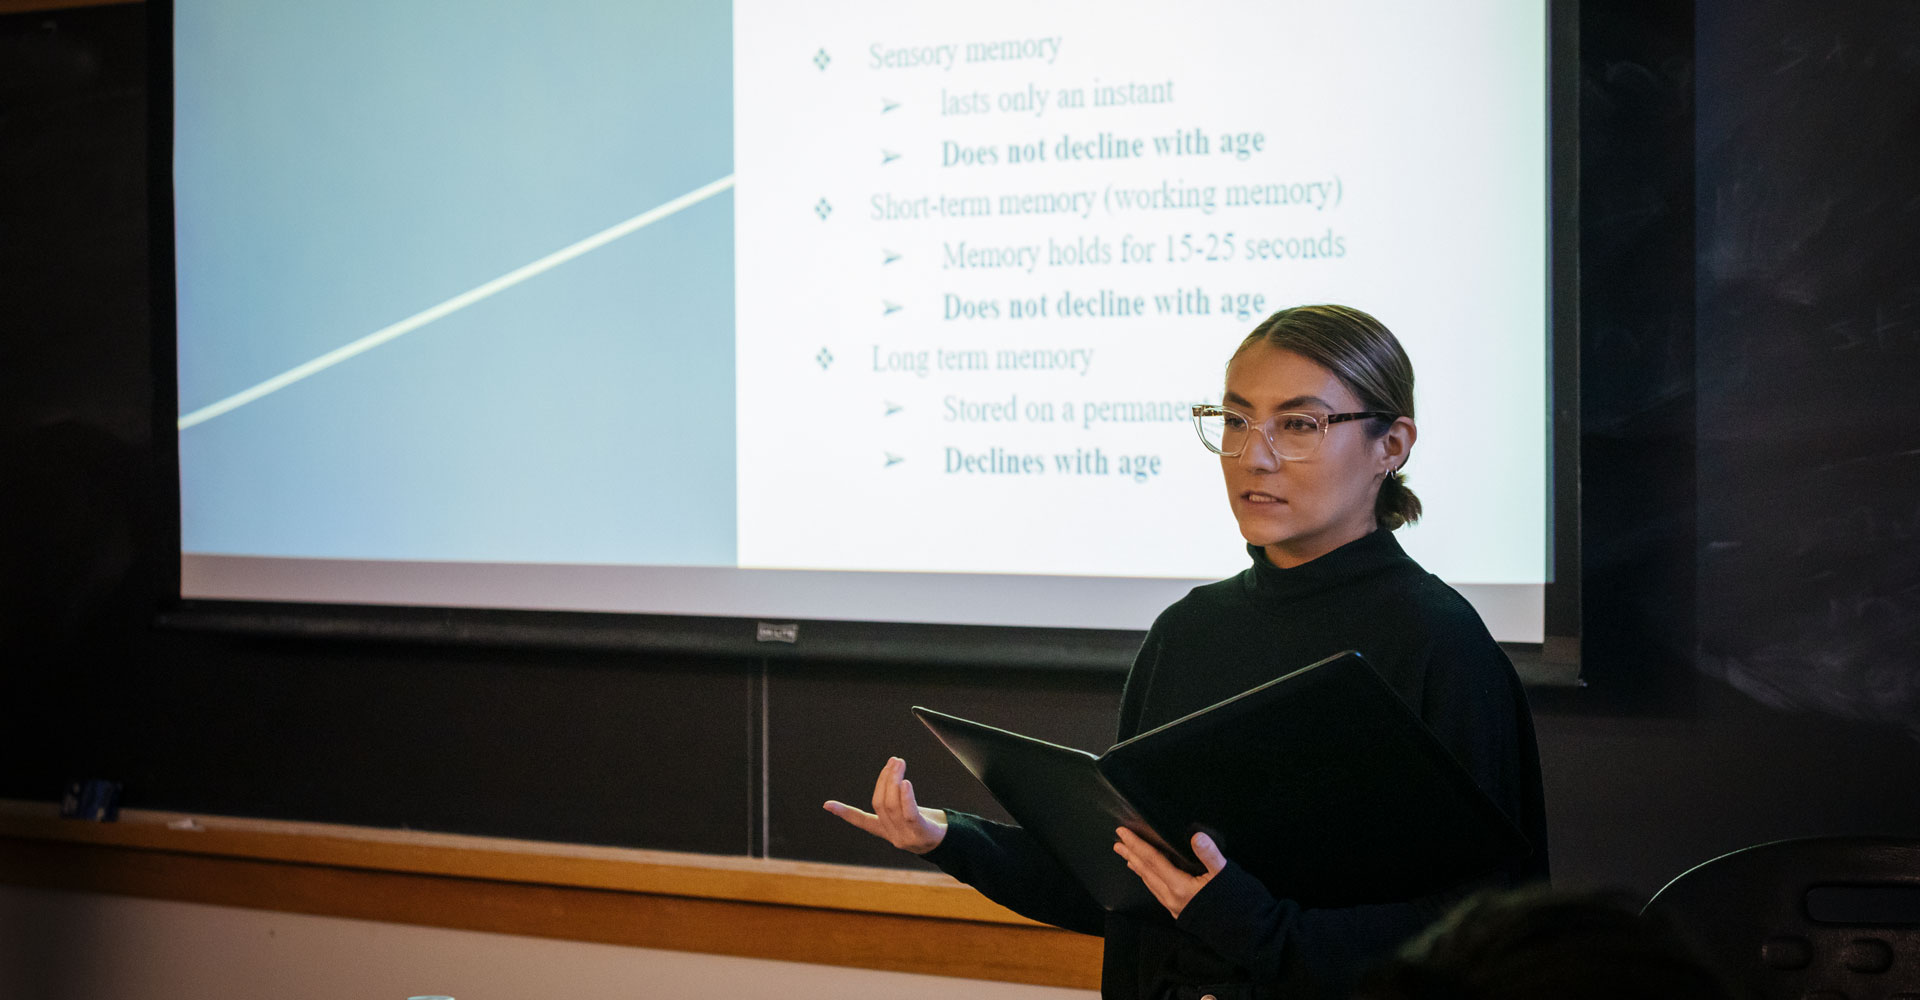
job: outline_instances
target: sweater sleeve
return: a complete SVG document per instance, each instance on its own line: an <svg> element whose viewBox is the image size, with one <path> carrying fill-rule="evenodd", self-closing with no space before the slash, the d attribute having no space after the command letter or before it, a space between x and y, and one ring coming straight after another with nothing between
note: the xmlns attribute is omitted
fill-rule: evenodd
<svg viewBox="0 0 1920 1000"><path fill-rule="evenodd" d="M949 809L947 832L938 847L922 857L954 877L996 902L1028 918L1069 930L1096 935L1103 933L1104 911L1060 862L1024 829Z"/></svg>
<svg viewBox="0 0 1920 1000"><path fill-rule="evenodd" d="M948 830L940 845L923 858L998 903L1026 917L1074 931L1097 935L1104 934L1105 912L1077 880L1045 847L1022 828L948 809ZM1131 735L1138 725L1140 707L1151 681L1162 641L1159 624L1150 631L1129 672L1122 700L1119 728L1121 738Z"/></svg>
<svg viewBox="0 0 1920 1000"><path fill-rule="evenodd" d="M1306 909L1288 899L1276 897L1266 886L1229 859L1229 864L1190 900L1175 925L1247 972L1255 982L1277 985L1309 995L1343 996L1358 977L1476 890L1516 883L1515 869L1498 871L1432 895L1404 901L1340 908ZM1496 803L1513 816L1522 808L1518 762L1527 751L1516 728L1518 691L1510 684L1511 668L1495 643L1440 635L1426 657L1421 712L1424 721Z"/></svg>
<svg viewBox="0 0 1920 1000"><path fill-rule="evenodd" d="M1227 866L1189 901L1175 925L1247 972L1253 982L1281 986L1285 995L1345 996L1360 976L1481 886L1480 881L1414 900L1338 908L1304 909L1293 901L1275 897L1262 883L1230 860Z"/></svg>

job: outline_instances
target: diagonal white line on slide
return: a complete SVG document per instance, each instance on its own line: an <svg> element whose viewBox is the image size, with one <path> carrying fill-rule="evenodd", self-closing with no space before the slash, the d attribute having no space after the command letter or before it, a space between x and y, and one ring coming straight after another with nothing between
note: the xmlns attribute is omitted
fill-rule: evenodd
<svg viewBox="0 0 1920 1000"><path fill-rule="evenodd" d="M182 431L228 412L367 351L457 311L734 187L734 175L729 175L687 193L456 296L306 362L247 389L180 417L177 428Z"/></svg>

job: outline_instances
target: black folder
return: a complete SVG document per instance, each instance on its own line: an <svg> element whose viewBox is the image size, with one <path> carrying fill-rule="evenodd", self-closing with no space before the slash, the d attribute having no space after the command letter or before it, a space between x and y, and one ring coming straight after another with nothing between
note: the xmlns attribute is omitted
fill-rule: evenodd
<svg viewBox="0 0 1920 1000"><path fill-rule="evenodd" d="M1309 907L1345 906L1410 899L1459 884L1531 850L1522 834L1356 651L1330 657L1093 754L922 708L912 710L985 786L1016 821L1045 845L1106 909L1164 918L1165 911L1113 850L1116 828L1125 825L1195 875L1204 870L1190 850L1191 833L1206 830L1225 856L1261 880L1276 895Z"/></svg>

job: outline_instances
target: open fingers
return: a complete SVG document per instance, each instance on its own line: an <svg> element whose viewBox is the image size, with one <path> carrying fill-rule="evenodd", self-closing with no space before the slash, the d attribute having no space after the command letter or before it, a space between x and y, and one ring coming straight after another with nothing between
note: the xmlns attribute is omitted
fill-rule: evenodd
<svg viewBox="0 0 1920 1000"><path fill-rule="evenodd" d="M890 759L884 771L886 778L883 796L875 802L875 810L886 822L899 823L903 814L901 806L902 801L905 761L898 757Z"/></svg>
<svg viewBox="0 0 1920 1000"><path fill-rule="evenodd" d="M879 821L876 815L835 800L829 800L822 806L826 811L869 833L879 835Z"/></svg>
<svg viewBox="0 0 1920 1000"><path fill-rule="evenodd" d="M1168 884L1165 869L1171 866L1161 853L1125 828L1119 828L1115 849L1126 861L1129 868L1140 878L1152 895L1164 905L1169 905Z"/></svg>
<svg viewBox="0 0 1920 1000"><path fill-rule="evenodd" d="M892 756L881 769L874 788L871 813L835 800L824 803L823 808L847 822L904 850L924 854L938 846L944 838L947 826L945 813L939 811L921 809L911 783L905 779L905 760Z"/></svg>
<svg viewBox="0 0 1920 1000"><path fill-rule="evenodd" d="M912 823L918 823L920 819L920 812L911 781L903 778L899 783L899 816L903 822Z"/></svg>
<svg viewBox="0 0 1920 1000"><path fill-rule="evenodd" d="M888 813L890 796L896 779L895 771L897 763L904 763L898 758L890 757L877 775L872 802L876 814L884 815Z"/></svg>
<svg viewBox="0 0 1920 1000"><path fill-rule="evenodd" d="M1163 853L1127 828L1121 827L1116 830L1119 843L1127 849L1122 853L1131 860L1138 860L1163 874L1176 869Z"/></svg>
<svg viewBox="0 0 1920 1000"><path fill-rule="evenodd" d="M872 801L873 813L862 813L870 822L856 824L898 846L905 844L905 838L914 825L913 820L917 818L917 808L903 808L903 799L910 799L910 794L903 788L905 763L902 758L890 757L877 776Z"/></svg>

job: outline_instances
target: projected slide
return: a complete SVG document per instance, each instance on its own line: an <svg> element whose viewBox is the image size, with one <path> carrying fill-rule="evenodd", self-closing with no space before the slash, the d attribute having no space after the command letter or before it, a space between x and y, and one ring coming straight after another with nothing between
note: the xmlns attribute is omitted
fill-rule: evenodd
<svg viewBox="0 0 1920 1000"><path fill-rule="evenodd" d="M1400 334L1419 372L1420 441L1407 470L1431 525L1401 531L1408 551L1479 604L1502 639L1537 640L1547 553L1547 149L1545 9L1515 4L1114 3L814 4L346 3L278 9L226 0L179 0L176 10L175 165L183 563L185 596L1132 628L1190 587L1245 566L1214 458L1196 442L1186 408L1218 398L1226 356L1258 319L1285 305L1336 300L1373 311Z"/></svg>
<svg viewBox="0 0 1920 1000"><path fill-rule="evenodd" d="M1375 312L1404 338L1419 372L1422 439L1408 470L1441 532L1409 532L1407 545L1448 579L1479 583L1539 582L1544 564L1544 24L1508 5L1159 4L1057 6L1012 0L941 6L763 1L736 4L736 146L740 560L746 565L1218 578L1243 566L1214 460L1195 441L1187 406L1218 400L1225 358L1255 322L1281 305L1337 300Z"/></svg>

